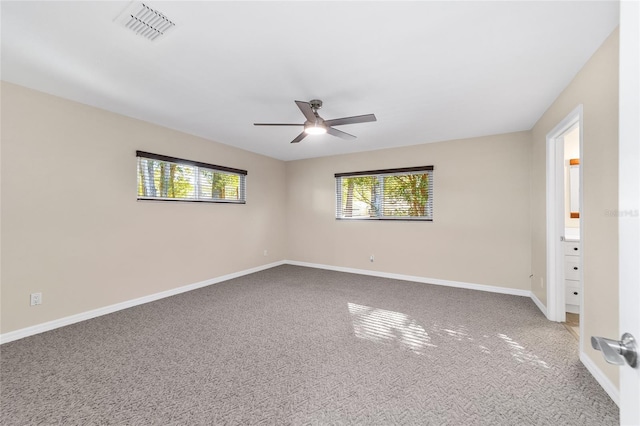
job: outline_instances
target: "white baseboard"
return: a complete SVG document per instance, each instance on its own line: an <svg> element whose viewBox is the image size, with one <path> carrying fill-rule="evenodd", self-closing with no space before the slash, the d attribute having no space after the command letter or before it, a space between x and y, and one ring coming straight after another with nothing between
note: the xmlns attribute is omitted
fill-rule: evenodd
<svg viewBox="0 0 640 426"><path fill-rule="evenodd" d="M416 276L407 275L344 267L288 260L284 260L285 264L343 272L394 279L407 281L411 281L429 284L468 289L512 295L530 297L531 291L516 289L478 284Z"/></svg>
<svg viewBox="0 0 640 426"><path fill-rule="evenodd" d="M565 311L569 313L573 313L578 314L580 313L580 306L578 305L565 304Z"/></svg>
<svg viewBox="0 0 640 426"><path fill-rule="evenodd" d="M207 286L281 265L285 263L284 261L276 262L225 275L211 279L187 285L173 289L130 300L66 317L10 332L6 333L0 335L0 344L6 343L23 338L69 325L139 305L147 303Z"/></svg>
<svg viewBox="0 0 640 426"><path fill-rule="evenodd" d="M580 351L580 359L583 364L596 380L615 403L619 408L620 404L620 397L619 390L609 379L602 371L581 348Z"/></svg>
<svg viewBox="0 0 640 426"><path fill-rule="evenodd" d="M285 264L308 267L394 279L482 291L520 296L531 297L541 310L546 311L542 305L530 291L455 281L367 270L295 261L284 260L272 263L203 281L104 307L66 317L29 327L6 333L0 335L0 344L2 344L90 319L161 299L235 278Z"/></svg>
<svg viewBox="0 0 640 426"><path fill-rule="evenodd" d="M532 291L530 296L533 301L543 314L548 318L547 313L547 309L546 307Z"/></svg>

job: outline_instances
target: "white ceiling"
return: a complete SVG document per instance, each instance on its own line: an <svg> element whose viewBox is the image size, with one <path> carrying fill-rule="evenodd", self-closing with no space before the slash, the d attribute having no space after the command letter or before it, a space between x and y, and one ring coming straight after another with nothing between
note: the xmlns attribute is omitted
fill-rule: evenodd
<svg viewBox="0 0 640 426"><path fill-rule="evenodd" d="M290 160L525 130L529 130L619 22L617 1L386 2L221 2L145 1L177 24L156 42L136 35L115 20L131 2L2 2L2 79L35 89L279 159ZM325 101L320 114L326 119L374 113L379 121L336 127L359 137L350 142L327 135L310 136L297 145L288 143L302 130L295 127L253 127L253 122L305 122L293 100L308 101L315 98Z"/></svg>

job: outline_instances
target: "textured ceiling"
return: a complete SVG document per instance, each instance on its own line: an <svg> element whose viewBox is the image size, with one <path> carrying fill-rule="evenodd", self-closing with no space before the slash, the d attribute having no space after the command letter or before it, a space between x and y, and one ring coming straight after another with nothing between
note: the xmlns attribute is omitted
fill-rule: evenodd
<svg viewBox="0 0 640 426"><path fill-rule="evenodd" d="M155 42L129 32L117 19L131 2L1 2L2 29L2 79L42 91L283 160L291 160L531 129L531 127L618 24L619 5L616 1L386 2L221 2L145 1L177 24ZM254 122L304 122L294 100L308 101L315 98L325 101L320 113L325 119L375 113L378 122L341 126L341 130L357 135L359 139L347 141L326 135L308 137L299 144L288 143L301 131L295 127L253 127Z"/></svg>

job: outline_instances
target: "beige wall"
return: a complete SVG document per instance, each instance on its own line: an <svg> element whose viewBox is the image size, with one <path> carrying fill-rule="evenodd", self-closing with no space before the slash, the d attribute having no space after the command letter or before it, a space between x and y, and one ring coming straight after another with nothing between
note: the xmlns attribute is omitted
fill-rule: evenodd
<svg viewBox="0 0 640 426"><path fill-rule="evenodd" d="M530 132L523 132L486 137L452 141L338 156L287 162L288 259L298 261L511 288L529 291L530 257L529 200ZM434 165L434 222L335 220L335 173L416 166ZM368 261L371 254L375 254L375 263Z"/></svg>
<svg viewBox="0 0 640 426"><path fill-rule="evenodd" d="M2 224L2 315L1 333L5 333L29 326L209 279L284 259L285 249L284 203L285 167L283 162L182 133L6 83L2 83ZM248 201L246 205L136 201L136 149L248 170ZM43 305L29 307L29 293L43 292ZM269 256L263 257L263 249L269 250Z"/></svg>
<svg viewBox="0 0 640 426"><path fill-rule="evenodd" d="M578 105L583 104L583 149L581 161L583 176L583 209L581 216L584 274L583 291L584 301L582 322L584 326L583 350L614 383L618 383L618 368L605 363L600 354L592 349L589 342L589 335L618 336L618 234L617 218L606 213L617 209L618 201L618 33L617 29L604 43L540 119L532 130L532 266L534 276L532 290L540 300L546 303L546 281L542 287L539 282L546 279L545 182L546 154L546 135Z"/></svg>

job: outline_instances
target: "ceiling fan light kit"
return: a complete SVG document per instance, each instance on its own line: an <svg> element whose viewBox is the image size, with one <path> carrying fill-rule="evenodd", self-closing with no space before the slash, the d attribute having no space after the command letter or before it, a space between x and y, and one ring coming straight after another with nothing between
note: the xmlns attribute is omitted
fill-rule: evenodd
<svg viewBox="0 0 640 426"><path fill-rule="evenodd" d="M337 129L332 126L369 122L376 121L375 114L370 114L326 120L319 116L318 111L322 106L322 100L315 99L308 102L296 101L295 102L307 120L303 124L285 123L253 123L257 126L303 126L303 131L290 143L298 143L308 135L315 135L327 133L334 136L349 140L357 137Z"/></svg>
<svg viewBox="0 0 640 426"><path fill-rule="evenodd" d="M305 124L305 126L304 130L306 134L312 135L323 134L327 133L327 130L325 126L321 123L314 123L312 124Z"/></svg>

